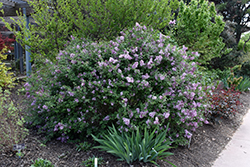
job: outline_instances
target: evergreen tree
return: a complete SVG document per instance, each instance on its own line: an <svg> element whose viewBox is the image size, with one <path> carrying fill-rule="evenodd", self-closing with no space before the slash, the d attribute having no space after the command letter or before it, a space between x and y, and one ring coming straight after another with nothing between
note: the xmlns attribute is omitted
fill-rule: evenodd
<svg viewBox="0 0 250 167"><path fill-rule="evenodd" d="M238 44L240 40L241 36L242 33L246 31L250 30L250 8L250 4L249 0L210 0L210 1L215 3L217 8L218 12L222 14L224 18L224 20L229 20L236 23L235 33L236 33L235 37L236 39L236 43Z"/></svg>

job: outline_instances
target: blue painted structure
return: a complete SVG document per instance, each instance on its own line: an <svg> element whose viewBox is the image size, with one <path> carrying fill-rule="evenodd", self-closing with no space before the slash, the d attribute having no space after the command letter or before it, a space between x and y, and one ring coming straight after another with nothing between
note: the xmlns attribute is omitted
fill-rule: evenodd
<svg viewBox="0 0 250 167"><path fill-rule="evenodd" d="M26 45L25 48L26 62L26 75L29 76L31 72L31 60L30 55L31 55L29 51L30 47ZM26 24L27 22L26 26L28 30L29 28L29 18L26 14L26 8L23 8L23 13L25 18L26 16Z"/></svg>
<svg viewBox="0 0 250 167"><path fill-rule="evenodd" d="M10 11L10 10L14 11L14 12L20 8L24 9L23 10L23 14L25 18L27 23L26 27L29 28L29 18L27 15L27 13L26 8L30 8L29 4L25 1L21 0L5 0L1 1L3 3L3 7L9 6L7 8L8 10L6 11ZM14 44L14 53L16 64L19 60L20 64L20 73L23 74L24 72L24 64L23 60L24 58L23 53L23 49L20 44L19 45L16 41ZM29 76L31 72L31 60L30 56L29 47L27 46L25 46L26 70L26 75ZM17 26L17 30L20 31L20 27ZM9 8L10 7L12 8Z"/></svg>

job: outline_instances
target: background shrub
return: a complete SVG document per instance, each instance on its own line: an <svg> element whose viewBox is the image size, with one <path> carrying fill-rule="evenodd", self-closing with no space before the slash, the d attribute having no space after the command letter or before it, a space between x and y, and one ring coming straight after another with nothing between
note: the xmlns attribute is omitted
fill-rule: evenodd
<svg viewBox="0 0 250 167"><path fill-rule="evenodd" d="M16 38L23 46L26 45L30 46L31 58L34 60L42 62L44 60L38 60L45 58L54 61L57 53L64 48L64 44L70 39L70 35L74 35L76 37L82 37L82 36L90 38L94 40L105 39L111 40L118 35L120 31L127 27L133 27L136 21L146 25L149 25L156 29L163 29L173 17L172 11L177 9L179 4L178 0L125 0L127 1L115 0L67 0L48 1L40 0L28 1L34 12L31 16L34 20L36 24L29 24L29 31L26 27L26 21L22 14L20 15L18 20L12 20L20 27L21 31L14 31L9 24L5 22L6 26L15 33Z"/></svg>
<svg viewBox="0 0 250 167"><path fill-rule="evenodd" d="M38 127L40 132L47 133L48 138L56 137L64 143L67 139L83 138L92 134L99 136L109 125L114 124L122 131L130 131L138 127L143 127L152 128L159 127L158 133L166 128L167 123L170 123L169 128L169 137L179 143L184 144L187 138L191 137L191 130L195 131L198 126L207 121L204 115L209 112L209 103L204 99L206 96L205 92L212 88L205 88L201 82L196 63L192 61L199 54L196 52L186 52L187 47L179 48L168 43L168 37L161 34L156 38L155 32L146 28L146 26L141 26L137 23L134 28L123 32L114 41L98 43L89 41L84 39L80 40L72 38L73 40L67 48L59 53L57 57L58 62L55 64L48 62L49 69L47 73L38 72L30 78L26 84L27 95L30 99L30 114L28 118L31 125Z"/></svg>

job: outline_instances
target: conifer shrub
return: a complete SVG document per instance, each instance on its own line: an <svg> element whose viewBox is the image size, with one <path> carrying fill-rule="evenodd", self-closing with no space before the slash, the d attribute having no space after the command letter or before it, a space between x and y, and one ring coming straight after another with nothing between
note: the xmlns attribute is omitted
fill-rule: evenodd
<svg viewBox="0 0 250 167"><path fill-rule="evenodd" d="M48 140L55 137L65 143L68 139L83 138L87 137L91 134L98 136L113 123L120 131L132 131L138 127L151 129L158 128L157 133L163 131L169 122L169 132L167 137L179 144L186 144L186 140L191 137L196 128L204 123L208 123L205 116L209 113L209 103L205 100L206 92L210 91L212 87L205 87L198 73L197 63L191 61L199 54L196 52L187 52L186 46L180 47L169 44L169 37L150 29L145 26L141 26L137 23L132 29L125 30L114 40L100 43L92 42L86 39L76 39L73 37L68 47L57 55L57 63L53 63L48 61L46 67L48 72L44 73L39 71L31 76L25 86L27 91L26 94L29 99L29 114L27 117L27 124L37 127L39 132L47 134Z"/></svg>
<svg viewBox="0 0 250 167"><path fill-rule="evenodd" d="M188 47L190 51L197 51L200 55L196 61L202 64L208 64L210 60L217 57L221 57L221 54L229 50L225 49L225 43L223 43L223 39L220 35L224 28L225 23L222 16L217 15L214 3L210 3L206 0L192 0L188 5L181 1L179 7L179 12L177 18L175 30L175 37L179 45L184 45Z"/></svg>

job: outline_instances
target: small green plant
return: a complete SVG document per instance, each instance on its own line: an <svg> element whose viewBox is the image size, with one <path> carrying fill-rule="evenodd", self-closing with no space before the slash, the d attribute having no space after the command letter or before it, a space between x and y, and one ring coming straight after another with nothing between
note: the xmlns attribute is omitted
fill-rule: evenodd
<svg viewBox="0 0 250 167"><path fill-rule="evenodd" d="M79 144L75 146L77 146L76 150L79 152L80 151L85 151L89 150L92 146L92 144L87 142L82 142L84 143L79 143Z"/></svg>
<svg viewBox="0 0 250 167"><path fill-rule="evenodd" d="M42 143L41 142L40 146L45 147L46 147L46 145Z"/></svg>
<svg viewBox="0 0 250 167"><path fill-rule="evenodd" d="M168 130L168 125L166 130L157 135L156 127L150 134L146 127L144 130L144 134L141 134L139 128L131 133L125 133L123 132L119 133L114 126L109 128L108 134L103 135L103 139L99 139L92 135L95 141L99 142L101 146L97 146L93 148L99 148L112 154L115 156L119 157L118 161L125 161L129 164L135 161L142 161L145 163L149 162L159 166L156 162L157 159L161 159L174 154L169 152L164 152L171 148L170 145L172 142L165 138ZM176 166L170 162L165 160L167 162L174 166Z"/></svg>
<svg viewBox="0 0 250 167"><path fill-rule="evenodd" d="M98 158L94 156L87 159L88 160L83 161L82 165L86 166L87 167L93 167L95 162L95 158L97 158L98 162L97 160L98 165L104 164L103 163L104 161L102 157Z"/></svg>
<svg viewBox="0 0 250 167"><path fill-rule="evenodd" d="M37 158L39 159L35 160L34 164L33 164L29 167L54 167L54 165L52 165L52 164L49 160L45 160L41 158Z"/></svg>
<svg viewBox="0 0 250 167"><path fill-rule="evenodd" d="M245 92L249 90L250 86L250 78L246 76L244 76L240 83L238 85L235 89L241 92Z"/></svg>
<svg viewBox="0 0 250 167"><path fill-rule="evenodd" d="M24 155L25 154L20 151L22 150L17 150L19 151L15 154L20 158L24 156Z"/></svg>

